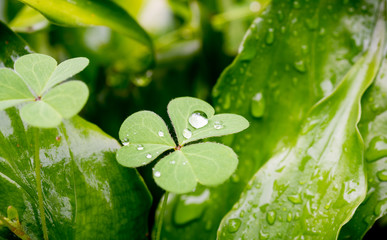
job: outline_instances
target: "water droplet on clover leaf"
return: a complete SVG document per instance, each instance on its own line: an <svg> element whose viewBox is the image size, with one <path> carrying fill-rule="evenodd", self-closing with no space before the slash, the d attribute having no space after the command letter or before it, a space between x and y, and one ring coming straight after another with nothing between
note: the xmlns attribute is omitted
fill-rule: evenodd
<svg viewBox="0 0 387 240"><path fill-rule="evenodd" d="M192 137L192 132L188 129L184 129L183 132L183 136L187 139L188 139Z"/></svg>
<svg viewBox="0 0 387 240"><path fill-rule="evenodd" d="M227 228L230 233L233 233L238 231L240 227L241 223L241 220L237 218L233 218L228 221L228 228Z"/></svg>
<svg viewBox="0 0 387 240"><path fill-rule="evenodd" d="M224 126L222 121L215 121L214 124L214 128L218 130L223 128Z"/></svg>
<svg viewBox="0 0 387 240"><path fill-rule="evenodd" d="M144 149L143 145L138 145L137 147L137 151L138 150L140 151Z"/></svg>
<svg viewBox="0 0 387 240"><path fill-rule="evenodd" d="M198 111L193 113L192 113L190 117L189 118L189 122L191 126L197 129L201 128L207 125L208 124L208 120L206 114L202 112Z"/></svg>
<svg viewBox="0 0 387 240"><path fill-rule="evenodd" d="M163 137L164 137L164 132L160 130L158 133L158 136Z"/></svg>
<svg viewBox="0 0 387 240"><path fill-rule="evenodd" d="M122 141L122 144L125 146L129 145L129 139L128 138L124 138Z"/></svg>
<svg viewBox="0 0 387 240"><path fill-rule="evenodd" d="M157 170L154 174L155 177L160 177L161 175L162 174L158 171Z"/></svg>
<svg viewBox="0 0 387 240"><path fill-rule="evenodd" d="M146 156L146 158L150 159L151 157L152 159L152 156L149 152Z"/></svg>

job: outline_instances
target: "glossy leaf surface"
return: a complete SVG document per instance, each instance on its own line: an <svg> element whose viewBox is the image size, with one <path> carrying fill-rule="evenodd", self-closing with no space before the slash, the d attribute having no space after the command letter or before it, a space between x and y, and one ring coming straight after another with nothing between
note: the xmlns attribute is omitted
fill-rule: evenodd
<svg viewBox="0 0 387 240"><path fill-rule="evenodd" d="M360 130L364 139L366 147L365 157L368 180L368 188L367 195L364 201L359 207L350 221L345 225L340 233L339 239L362 239L366 232L372 227L376 220L380 218L386 214L387 204L387 181L386 177L387 169L387 164L386 160L387 154L387 127L387 105L385 99L387 92L386 78L387 68L387 63L385 58L374 85L369 90L363 99L362 106L362 120L359 125Z"/></svg>
<svg viewBox="0 0 387 240"><path fill-rule="evenodd" d="M232 149L221 144L206 142L208 143L202 143L190 145L182 148L170 154L166 157L160 160L153 169L153 173L156 183L164 189L170 192L177 193L185 193L194 190L198 182L203 185L208 186L215 186L225 181L236 169L238 161L237 156Z"/></svg>
<svg viewBox="0 0 387 240"><path fill-rule="evenodd" d="M238 199L241 191L249 180L262 165L285 146L293 142L300 128L300 124L314 103L331 93L353 64L353 59L365 48L364 43L370 42L371 33L378 6L377 2L357 1L339 2L322 0L320 1L297 1L291 2L273 1L263 15L255 20L246 35L240 53L232 64L223 72L213 92L216 112L235 112L247 118L251 124L248 129L232 138L224 137L224 143L230 144L239 157L238 168L229 181L216 188L198 188L194 193L181 195L170 195L167 211L164 222L163 236L169 239L190 239L194 238L209 239L216 239L216 227L222 218L231 208ZM195 213L184 219L177 218L190 209L195 209ZM262 96L264 103L255 104L257 94ZM256 111L252 106L264 106L263 110ZM191 198L198 199L196 203L185 201Z"/></svg>
<svg viewBox="0 0 387 240"><path fill-rule="evenodd" d="M59 0L52 1L52 0L23 0L21 1L42 13L46 17L53 22L59 25L70 26L106 26L128 37L133 39L147 48L148 52L148 66L154 65L153 52L153 45L149 36L134 19L130 16L128 12L118 5L113 1L96 0L92 1L84 0L77 0L73 1Z"/></svg>
<svg viewBox="0 0 387 240"><path fill-rule="evenodd" d="M96 127L76 116L71 120L65 121L59 128L40 131L40 151L44 206L50 239L126 239L131 236L136 239L144 239L147 231L147 224L146 215L150 205L150 197L141 179L135 170L126 170L115 163L115 151L119 148L119 144ZM8 206L13 205L19 212L19 216L25 231L32 239L41 239L42 235L38 213L38 200L35 182L33 156L35 143L31 133L32 129L27 127L18 116L18 112L13 108L9 110L0 112L0 143L0 180L2 188L0 206L0 212L3 216Z"/></svg>
<svg viewBox="0 0 387 240"><path fill-rule="evenodd" d="M382 60L386 34L385 11L384 3L380 6L380 11L370 46L367 51L350 70L332 94L325 98L314 106L302 125L300 134L297 138L294 146L290 145L273 157L257 172L249 183L249 187L243 192L240 199L222 221L218 233L218 239L238 239L243 236L249 239L253 239L262 236L273 238L285 236L294 239L336 239L342 226L350 219L356 209L364 199L366 192L366 182L364 168L364 145L357 128L361 113L360 102L362 95L375 78Z"/></svg>

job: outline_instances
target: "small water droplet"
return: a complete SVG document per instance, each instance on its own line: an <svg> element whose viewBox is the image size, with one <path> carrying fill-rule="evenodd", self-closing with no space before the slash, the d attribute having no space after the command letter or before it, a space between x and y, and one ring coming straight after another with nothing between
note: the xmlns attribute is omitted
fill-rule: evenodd
<svg viewBox="0 0 387 240"><path fill-rule="evenodd" d="M269 224L272 225L275 223L276 217L276 212L274 211L269 211L268 213L267 211L266 219Z"/></svg>
<svg viewBox="0 0 387 240"><path fill-rule="evenodd" d="M158 136L163 137L164 137L164 132L160 130L159 132L158 130Z"/></svg>
<svg viewBox="0 0 387 240"><path fill-rule="evenodd" d="M245 214L245 211L243 210L242 209L239 215L242 219L243 218Z"/></svg>
<svg viewBox="0 0 387 240"><path fill-rule="evenodd" d="M378 137L373 138L370 143L366 151L365 156L368 162L369 161L370 162L375 161L387 155L387 138L385 138L381 136L376 136Z"/></svg>
<svg viewBox="0 0 387 240"><path fill-rule="evenodd" d="M201 128L207 125L208 123L207 115L203 112L199 111L195 111L197 112L192 113L188 120L192 127L196 128L197 129Z"/></svg>
<svg viewBox="0 0 387 240"><path fill-rule="evenodd" d="M301 50L303 54L307 54L309 50L307 45L302 45L301 48Z"/></svg>
<svg viewBox="0 0 387 240"><path fill-rule="evenodd" d="M281 21L284 19L284 14L282 10L280 10L277 12L278 20Z"/></svg>
<svg viewBox="0 0 387 240"><path fill-rule="evenodd" d="M183 136L187 139L188 139L192 137L192 132L188 129L184 129L183 132Z"/></svg>
<svg viewBox="0 0 387 240"><path fill-rule="evenodd" d="M160 177L161 175L162 174L158 171L154 172L154 174L155 177Z"/></svg>
<svg viewBox="0 0 387 240"><path fill-rule="evenodd" d="M239 229L241 224L241 220L237 218L233 218L228 221L228 226L227 228L230 233L234 233L238 231Z"/></svg>
<svg viewBox="0 0 387 240"><path fill-rule="evenodd" d="M265 41L267 45L269 45L273 44L275 36L274 35L274 30L273 28L269 28L266 35Z"/></svg>
<svg viewBox="0 0 387 240"><path fill-rule="evenodd" d="M143 87L148 86L152 79L153 71L151 70L149 70L144 73L146 74L139 75L134 78L131 80L133 84L139 87Z"/></svg>
<svg viewBox="0 0 387 240"><path fill-rule="evenodd" d="M262 92L257 92L252 99L251 104L251 113L253 117L261 118L264 114L265 108L265 100L263 97L263 96Z"/></svg>
<svg viewBox="0 0 387 240"><path fill-rule="evenodd" d="M302 60L295 62L294 65L295 69L300 72L302 73L306 72L306 65L304 61Z"/></svg>
<svg viewBox="0 0 387 240"><path fill-rule="evenodd" d="M187 163L185 160L182 164L182 165L186 165Z"/></svg>
<svg viewBox="0 0 387 240"><path fill-rule="evenodd" d="M221 121L215 121L213 127L214 125L214 128L218 130L224 128L223 122Z"/></svg>
<svg viewBox="0 0 387 240"><path fill-rule="evenodd" d="M312 30L316 30L318 28L319 24L318 19L318 15L315 15L315 16L309 19L306 19L305 22L308 29L312 31Z"/></svg>
<svg viewBox="0 0 387 240"><path fill-rule="evenodd" d="M289 212L287 215L287 221L290 222L292 221L292 217L293 219L292 213Z"/></svg>
<svg viewBox="0 0 387 240"><path fill-rule="evenodd" d="M176 163L175 160L173 160L169 162L171 163L169 164L173 164L172 165Z"/></svg>
<svg viewBox="0 0 387 240"><path fill-rule="evenodd" d="M266 240L264 239L269 239L269 236L271 236L267 233L263 232L263 230L260 230L259 234L260 238L258 239Z"/></svg>
<svg viewBox="0 0 387 240"><path fill-rule="evenodd" d="M295 195L292 195L288 196L288 200L293 203L295 204L299 204L302 203L302 200L299 194Z"/></svg>
<svg viewBox="0 0 387 240"><path fill-rule="evenodd" d="M150 159L151 157L152 159L152 156L149 152L146 156L146 158Z"/></svg>
<svg viewBox="0 0 387 240"><path fill-rule="evenodd" d="M323 207L327 210L331 207L331 203L333 202L330 201Z"/></svg>
<svg viewBox="0 0 387 240"><path fill-rule="evenodd" d="M127 138L122 139L121 141L124 147L125 146L129 145L129 139Z"/></svg>
<svg viewBox="0 0 387 240"><path fill-rule="evenodd" d="M143 145L138 145L137 148L137 150L142 151L140 150L144 150L144 149Z"/></svg>
<svg viewBox="0 0 387 240"><path fill-rule="evenodd" d="M255 12L259 12L259 11L261 8L261 6L259 2L255 1L254 1L250 3L249 7L250 11L251 11L255 13Z"/></svg>
<svg viewBox="0 0 387 240"><path fill-rule="evenodd" d="M231 177L232 182L237 183L241 180L240 179L238 174L234 173Z"/></svg>
<svg viewBox="0 0 387 240"><path fill-rule="evenodd" d="M376 175L377 175L378 179L381 181L387 181L387 171L386 169L384 170L378 171Z"/></svg>

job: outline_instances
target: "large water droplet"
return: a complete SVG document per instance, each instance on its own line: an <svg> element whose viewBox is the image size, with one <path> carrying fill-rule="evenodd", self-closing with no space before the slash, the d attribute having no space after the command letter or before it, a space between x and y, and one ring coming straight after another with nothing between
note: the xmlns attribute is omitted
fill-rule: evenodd
<svg viewBox="0 0 387 240"><path fill-rule="evenodd" d="M197 129L201 128L207 125L208 124L208 120L206 114L203 112L198 111L193 113L192 113L188 120L192 127L196 128Z"/></svg>
<svg viewBox="0 0 387 240"><path fill-rule="evenodd" d="M295 62L294 65L295 69L300 72L302 73L306 72L306 65L304 61L302 60Z"/></svg>
<svg viewBox="0 0 387 240"><path fill-rule="evenodd" d="M262 92L257 92L253 97L251 103L251 112L252 116L253 116L258 118L263 116L265 109L265 100L263 97Z"/></svg>
<svg viewBox="0 0 387 240"><path fill-rule="evenodd" d="M387 170L381 170L383 171L378 171L376 175L377 175L378 179L381 181L387 181Z"/></svg>
<svg viewBox="0 0 387 240"><path fill-rule="evenodd" d="M152 156L149 152L146 156L146 158L150 159L151 157L152 159Z"/></svg>
<svg viewBox="0 0 387 240"><path fill-rule="evenodd" d="M387 139L381 136L376 136L378 137L373 138L370 143L365 154L367 161L374 161L379 159L387 155Z"/></svg>
<svg viewBox="0 0 387 240"><path fill-rule="evenodd" d="M162 174L158 171L154 172L154 174L155 177L160 177L161 175Z"/></svg>
<svg viewBox="0 0 387 240"><path fill-rule="evenodd" d="M160 130L159 132L158 130L158 136L163 137L164 137L164 132Z"/></svg>
<svg viewBox="0 0 387 240"><path fill-rule="evenodd" d="M268 213L267 211L266 219L269 224L272 225L275 223L276 217L276 212L274 211L269 211Z"/></svg>
<svg viewBox="0 0 387 240"><path fill-rule="evenodd" d="M265 41L267 45L269 45L273 44L275 36L274 35L274 30L273 28L269 28L266 35Z"/></svg>
<svg viewBox="0 0 387 240"><path fill-rule="evenodd" d="M137 146L137 150L140 150L138 151L144 150L143 144L142 146L141 144Z"/></svg>
<svg viewBox="0 0 387 240"><path fill-rule="evenodd" d="M237 218L233 218L228 221L228 225L227 230L231 233L237 232L239 229L241 224L241 220Z"/></svg>
<svg viewBox="0 0 387 240"><path fill-rule="evenodd" d="M192 137L192 132L188 129L184 129L183 132L183 136L187 139L188 139Z"/></svg>
<svg viewBox="0 0 387 240"><path fill-rule="evenodd" d="M214 128L218 130L224 128L223 122L221 121L215 121L213 127L214 125Z"/></svg>

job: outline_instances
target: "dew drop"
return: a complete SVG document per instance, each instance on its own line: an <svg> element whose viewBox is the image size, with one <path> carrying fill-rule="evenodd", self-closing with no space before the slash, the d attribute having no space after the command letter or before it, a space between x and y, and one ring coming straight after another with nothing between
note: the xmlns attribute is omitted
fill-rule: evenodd
<svg viewBox="0 0 387 240"><path fill-rule="evenodd" d="M172 165L176 163L175 160L173 160L169 162L171 163L169 164L173 164Z"/></svg>
<svg viewBox="0 0 387 240"><path fill-rule="evenodd" d="M295 69L300 72L302 73L306 72L306 66L304 61L302 60L295 62L294 65Z"/></svg>
<svg viewBox="0 0 387 240"><path fill-rule="evenodd" d="M124 138L122 141L123 146L125 146L129 145L129 139L128 138Z"/></svg>
<svg viewBox="0 0 387 240"><path fill-rule="evenodd" d="M253 117L261 118L264 114L265 108L265 100L263 97L263 96L262 92L257 92L253 97L251 103L251 113Z"/></svg>
<svg viewBox="0 0 387 240"><path fill-rule="evenodd" d="M292 217L293 219L292 213L289 212L287 215L287 221L290 222L292 221Z"/></svg>
<svg viewBox="0 0 387 240"><path fill-rule="evenodd" d="M262 240L269 239L269 236L271 236L267 233L263 232L263 230L260 230L259 234L260 238L258 239L264 239Z"/></svg>
<svg viewBox="0 0 387 240"><path fill-rule="evenodd" d="M192 137L192 132L188 129L184 129L183 132L183 136L187 139L188 139Z"/></svg>
<svg viewBox="0 0 387 240"><path fill-rule="evenodd" d="M188 120L191 126L197 129L201 128L207 125L208 124L208 120L206 114L202 112L198 111L193 113L192 113Z"/></svg>
<svg viewBox="0 0 387 240"><path fill-rule="evenodd" d="M238 231L240 227L241 223L241 220L237 218L233 218L228 221L228 225L227 229L230 233L234 233Z"/></svg>
<svg viewBox="0 0 387 240"><path fill-rule="evenodd" d="M214 128L218 130L224 128L223 122L221 121L215 121L213 127L214 125Z"/></svg>
<svg viewBox="0 0 387 240"><path fill-rule="evenodd" d="M164 137L164 132L160 130L159 132L158 130L158 136L163 137Z"/></svg>
<svg viewBox="0 0 387 240"><path fill-rule="evenodd" d="M151 157L152 159L152 156L149 152L146 156L146 158L150 159Z"/></svg>
<svg viewBox="0 0 387 240"><path fill-rule="evenodd" d="M370 143L365 154L367 161L375 161L387 155L387 139L383 137L379 136L373 138Z"/></svg>
<svg viewBox="0 0 387 240"><path fill-rule="evenodd" d="M137 148L137 150L142 151L140 150L144 150L144 149L143 145L138 145Z"/></svg>
<svg viewBox="0 0 387 240"><path fill-rule="evenodd" d="M136 76L135 78L131 79L132 83L135 85L139 87L144 87L148 85L152 80L153 71L151 70L149 70L144 73L146 74Z"/></svg>
<svg viewBox="0 0 387 240"><path fill-rule="evenodd" d="M302 199L301 199L300 195L296 194L298 195L292 195L288 196L288 200L293 203L295 204L299 204L302 203Z"/></svg>
<svg viewBox="0 0 387 240"><path fill-rule="evenodd" d="M307 26L308 29L312 31L312 30L316 30L318 27L319 26L318 17L316 14L315 16L311 18L306 20L305 22Z"/></svg>
<svg viewBox="0 0 387 240"><path fill-rule="evenodd" d="M245 211L243 210L242 209L239 215L242 219L243 218L245 214Z"/></svg>
<svg viewBox="0 0 387 240"><path fill-rule="evenodd" d="M266 35L265 41L267 45L269 45L273 44L274 40L274 30L273 28L269 28Z"/></svg>
<svg viewBox="0 0 387 240"><path fill-rule="evenodd" d="M154 172L154 174L155 177L160 177L161 175L162 174L158 171Z"/></svg>
<svg viewBox="0 0 387 240"><path fill-rule="evenodd" d="M379 180L382 181L387 181L387 170L384 170L377 172L377 174L376 174Z"/></svg>
<svg viewBox="0 0 387 240"><path fill-rule="evenodd" d="M250 3L249 7L250 11L254 12L254 13L258 12L261 8L261 6L259 2L255 1L254 1Z"/></svg>
<svg viewBox="0 0 387 240"><path fill-rule="evenodd" d="M276 212L274 211L269 211L268 213L267 211L266 219L269 224L272 225L275 223L276 217Z"/></svg>

